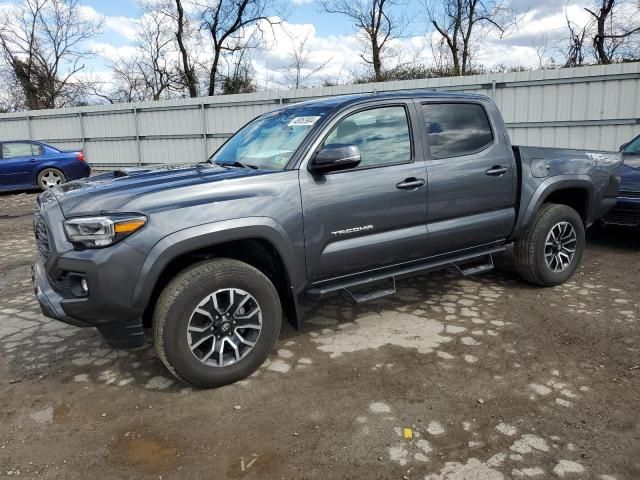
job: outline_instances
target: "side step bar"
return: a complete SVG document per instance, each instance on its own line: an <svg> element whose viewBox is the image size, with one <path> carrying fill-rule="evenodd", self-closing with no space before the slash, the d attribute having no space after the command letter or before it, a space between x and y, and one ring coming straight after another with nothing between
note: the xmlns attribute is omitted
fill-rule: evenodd
<svg viewBox="0 0 640 480"><path fill-rule="evenodd" d="M472 262L464 264L454 264L458 271L464 276L470 276L482 273L493 270L494 266L493 260L493 256L490 254L476 262Z"/></svg>
<svg viewBox="0 0 640 480"><path fill-rule="evenodd" d="M390 284L386 285L375 285L368 289L364 288L356 290L345 289L343 290L354 303L359 304L397 294L396 291L395 277L390 277Z"/></svg>
<svg viewBox="0 0 640 480"><path fill-rule="evenodd" d="M395 294L395 282L396 278L454 267L464 276L474 275L491 270L494 266L492 256L505 250L505 246L501 245L489 249L449 258L400 266L381 272L374 272L331 281L326 281L309 289L305 293L309 298L318 299L337 292L344 291L357 303ZM382 287L374 285L383 282L392 282L392 286ZM360 289L365 293L358 293Z"/></svg>

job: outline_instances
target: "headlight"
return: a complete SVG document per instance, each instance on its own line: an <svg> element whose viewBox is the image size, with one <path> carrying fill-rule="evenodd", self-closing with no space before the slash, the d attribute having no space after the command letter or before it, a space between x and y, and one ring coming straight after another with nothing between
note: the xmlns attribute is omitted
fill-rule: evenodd
<svg viewBox="0 0 640 480"><path fill-rule="evenodd" d="M87 217L70 218L64 222L64 227L68 238L72 243L89 248L103 247L111 245L134 233L145 225L147 220L146 217L138 215L115 215L113 216Z"/></svg>

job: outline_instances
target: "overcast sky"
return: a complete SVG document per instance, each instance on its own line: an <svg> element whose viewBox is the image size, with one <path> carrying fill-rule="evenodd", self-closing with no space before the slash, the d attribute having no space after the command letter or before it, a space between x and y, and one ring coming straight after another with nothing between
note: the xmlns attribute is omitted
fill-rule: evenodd
<svg viewBox="0 0 640 480"><path fill-rule="evenodd" d="M253 55L253 64L259 86L272 88L282 81L283 69L291 49L291 38L303 38L308 35L315 65L328 64L312 79L317 82L326 79L344 81L354 72L362 69L362 63L359 57L360 47L355 31L346 17L321 13L314 0L288 0L287 16L280 29L268 30L265 51ZM583 7L590 4L590 0L577 1L571 0L567 3L563 0L512 0L512 5L518 16L517 26L504 39L490 33L483 42L474 61L489 67L503 64L509 66L537 66L538 58L534 46L540 39L541 34L546 33L552 45L564 45L566 36L565 7L576 22L587 21ZM108 61L131 54L136 25L141 13L135 0L80 0L87 15L104 17L104 30L101 36L92 41L91 47L98 56L86 67L95 75L108 78L107 67ZM387 66L400 61L420 60L426 63L432 63L429 33L430 29L424 17L421 0L409 0L402 10L412 22L407 29L404 37L393 44L394 54L388 61Z"/></svg>

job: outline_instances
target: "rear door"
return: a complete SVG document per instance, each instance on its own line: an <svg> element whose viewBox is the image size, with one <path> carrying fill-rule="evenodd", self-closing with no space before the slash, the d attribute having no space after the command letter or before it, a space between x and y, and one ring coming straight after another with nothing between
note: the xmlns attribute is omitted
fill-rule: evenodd
<svg viewBox="0 0 640 480"><path fill-rule="evenodd" d="M427 227L429 232L429 255L437 255L475 247L506 239L511 232L515 221L516 186L517 176L515 161L505 128L494 106L490 102L476 101L418 101L426 152L429 191Z"/></svg>
<svg viewBox="0 0 640 480"><path fill-rule="evenodd" d="M426 210L426 169L421 143L413 141L420 136L417 114L412 101L396 100L389 103L377 103L373 106L354 106L329 125L314 146L313 151L330 144L352 144L360 148L361 162L359 167L318 176L309 172L304 163L299 173L303 207L308 276L311 281L320 281L378 268L425 256L427 251Z"/></svg>
<svg viewBox="0 0 640 480"><path fill-rule="evenodd" d="M42 154L42 146L28 142L6 142L2 144L0 164L0 186L9 188L14 187L25 187L30 185L33 171L37 169L39 156Z"/></svg>

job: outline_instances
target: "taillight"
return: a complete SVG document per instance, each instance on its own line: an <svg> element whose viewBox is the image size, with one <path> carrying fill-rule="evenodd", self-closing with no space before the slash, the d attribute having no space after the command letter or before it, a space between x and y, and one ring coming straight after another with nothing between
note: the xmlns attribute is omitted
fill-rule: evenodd
<svg viewBox="0 0 640 480"><path fill-rule="evenodd" d="M85 157L83 152L81 151L76 153L76 157L78 161L85 162Z"/></svg>

